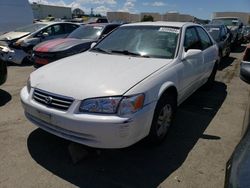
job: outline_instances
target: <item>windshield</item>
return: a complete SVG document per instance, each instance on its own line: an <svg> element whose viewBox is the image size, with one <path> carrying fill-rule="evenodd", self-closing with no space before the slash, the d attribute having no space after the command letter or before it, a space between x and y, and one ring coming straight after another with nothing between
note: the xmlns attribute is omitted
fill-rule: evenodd
<svg viewBox="0 0 250 188"><path fill-rule="evenodd" d="M150 57L170 59L174 58L177 45L177 42L180 30L179 28L168 27L158 26L123 26L116 30L98 44L97 44L93 50L98 49L110 53L120 53L124 55L138 55L146 57Z"/></svg>
<svg viewBox="0 0 250 188"><path fill-rule="evenodd" d="M214 24L223 24L227 26L239 26L239 21L237 19L233 18L225 18L221 19L215 19L211 22Z"/></svg>
<svg viewBox="0 0 250 188"><path fill-rule="evenodd" d="M16 29L15 32L27 32L31 33L36 31L46 26L48 24L37 23L36 24L32 24L22 27Z"/></svg>
<svg viewBox="0 0 250 188"><path fill-rule="evenodd" d="M105 28L102 26L96 26L92 25L94 26L84 26L80 27L71 33L68 37L69 38L86 39L94 39L94 40L98 39L102 32L102 30Z"/></svg>
<svg viewBox="0 0 250 188"><path fill-rule="evenodd" d="M218 41L220 37L220 28L219 27L205 26L204 25L205 28L213 38L215 41Z"/></svg>

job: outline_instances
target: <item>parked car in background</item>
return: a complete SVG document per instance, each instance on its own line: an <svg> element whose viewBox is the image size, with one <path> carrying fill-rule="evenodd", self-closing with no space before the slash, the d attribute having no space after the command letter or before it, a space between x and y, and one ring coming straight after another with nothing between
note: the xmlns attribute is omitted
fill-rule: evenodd
<svg viewBox="0 0 250 188"><path fill-rule="evenodd" d="M232 35L231 41L232 47L234 47L242 43L243 41L243 35L242 31L243 25L242 21L237 17L217 17L212 20L211 24L223 24L227 26L230 30Z"/></svg>
<svg viewBox="0 0 250 188"><path fill-rule="evenodd" d="M197 24L178 22L147 22L122 25L98 43L89 51L65 58L36 70L31 74L26 86L21 90L21 99L26 116L33 123L45 130L60 137L93 147L106 148L120 148L130 146L147 136L153 143L159 143L165 138L172 123L177 106L203 85L210 86L214 83L215 76L217 69L218 47L203 27Z"/></svg>
<svg viewBox="0 0 250 188"><path fill-rule="evenodd" d="M83 52L89 49L92 43L96 42L102 38L120 25L121 24L107 24L103 23L101 24L95 24L85 25L80 27L74 31L65 38L52 40L41 43L34 47L33 52L33 56L34 66L37 68L49 63L68 56Z"/></svg>
<svg viewBox="0 0 250 188"><path fill-rule="evenodd" d="M242 188L250 187L250 133L250 97L248 103L243 123L242 132L243 137L235 149L232 155L227 163L226 167L225 188L235 188L233 187ZM240 74L240 78L247 83L250 84L250 46L247 46L241 63Z"/></svg>
<svg viewBox="0 0 250 188"><path fill-rule="evenodd" d="M245 26L243 32L244 38L244 42L249 42L250 40L250 26Z"/></svg>
<svg viewBox="0 0 250 188"><path fill-rule="evenodd" d="M0 61L0 85L4 84L7 78L7 66L5 62L1 60Z"/></svg>
<svg viewBox="0 0 250 188"><path fill-rule="evenodd" d="M0 35L10 31L12 31L19 27L30 24L32 24L33 20L33 15L31 7L28 0L21 0L15 1L5 0L1 0L0 3Z"/></svg>
<svg viewBox="0 0 250 188"><path fill-rule="evenodd" d="M229 57L231 50L231 34L229 29L224 25L213 24L209 24L204 26L209 33L217 43L217 44L219 48L219 56L220 60L224 57Z"/></svg>
<svg viewBox="0 0 250 188"><path fill-rule="evenodd" d="M6 33L0 36L0 57L2 60L18 64L21 64L25 60L30 60L33 47L40 42L56 38L62 38L66 36L74 30L79 27L79 24L60 22L40 22L34 24L28 25L17 29L12 32Z"/></svg>
<svg viewBox="0 0 250 188"><path fill-rule="evenodd" d="M103 23L108 23L108 19L105 17L99 17L95 18L90 18L87 22L87 24Z"/></svg>

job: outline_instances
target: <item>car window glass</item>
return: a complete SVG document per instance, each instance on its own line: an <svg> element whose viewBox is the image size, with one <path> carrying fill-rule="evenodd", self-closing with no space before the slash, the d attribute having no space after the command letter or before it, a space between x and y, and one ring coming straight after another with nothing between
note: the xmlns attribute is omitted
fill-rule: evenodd
<svg viewBox="0 0 250 188"><path fill-rule="evenodd" d="M103 34L107 34L117 27L118 26L107 26L103 32Z"/></svg>
<svg viewBox="0 0 250 188"><path fill-rule="evenodd" d="M200 27L196 27L201 41L202 49L203 50L204 50L211 46L212 44L212 43L207 33Z"/></svg>
<svg viewBox="0 0 250 188"><path fill-rule="evenodd" d="M66 32L66 33L70 33L76 29L77 28L79 27L76 25L71 24L67 24L66 26L65 24Z"/></svg>
<svg viewBox="0 0 250 188"><path fill-rule="evenodd" d="M179 28L168 27L152 26L127 26L129 27L124 26L116 30L109 35L96 46L94 47L107 51L111 53L117 53L112 51L118 51L126 53L127 52L131 52L136 54L140 54L142 56L147 56L157 58L163 58L170 59L174 58L176 50L178 38L180 30Z"/></svg>
<svg viewBox="0 0 250 188"><path fill-rule="evenodd" d="M65 34L64 26L62 24L58 25L60 24L52 26L54 27L54 35L58 35Z"/></svg>
<svg viewBox="0 0 250 188"><path fill-rule="evenodd" d="M226 31L224 27L222 27L221 34L222 37L225 37L226 35Z"/></svg>
<svg viewBox="0 0 250 188"><path fill-rule="evenodd" d="M192 28L187 28L185 35L185 39L184 44L185 51L186 51L190 49L201 49L200 41L198 37L197 33L194 27L190 27Z"/></svg>
<svg viewBox="0 0 250 188"><path fill-rule="evenodd" d="M47 36L52 36L54 32L54 28L51 26L49 27L48 27L44 29L43 29L41 33L46 33L49 35Z"/></svg>

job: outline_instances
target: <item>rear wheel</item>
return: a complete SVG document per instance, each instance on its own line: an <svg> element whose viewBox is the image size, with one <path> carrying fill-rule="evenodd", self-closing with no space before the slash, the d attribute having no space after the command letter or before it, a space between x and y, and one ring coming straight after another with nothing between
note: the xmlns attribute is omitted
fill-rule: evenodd
<svg viewBox="0 0 250 188"><path fill-rule="evenodd" d="M175 98L173 94L168 94L164 96L158 101L158 102L156 106L152 123L149 135L149 139L151 143L153 143L157 144L163 141L167 134L172 124L173 120L176 110L177 107L176 102L176 96Z"/></svg>

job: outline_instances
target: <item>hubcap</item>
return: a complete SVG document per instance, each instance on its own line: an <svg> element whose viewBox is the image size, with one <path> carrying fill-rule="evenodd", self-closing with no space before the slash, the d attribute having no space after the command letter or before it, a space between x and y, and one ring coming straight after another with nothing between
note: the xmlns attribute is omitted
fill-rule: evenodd
<svg viewBox="0 0 250 188"><path fill-rule="evenodd" d="M161 110L158 117L157 124L158 124L157 129L157 135L158 137L162 137L166 134L171 123L172 115L172 108L170 104L166 104Z"/></svg>

